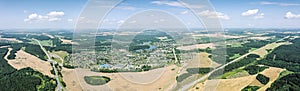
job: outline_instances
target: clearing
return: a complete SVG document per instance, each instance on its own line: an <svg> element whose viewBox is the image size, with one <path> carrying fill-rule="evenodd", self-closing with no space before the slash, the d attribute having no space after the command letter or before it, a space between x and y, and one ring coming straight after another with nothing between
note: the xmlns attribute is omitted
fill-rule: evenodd
<svg viewBox="0 0 300 91"><path fill-rule="evenodd" d="M60 39L62 42L62 44L79 44L76 42L72 42L72 40L69 40L61 38Z"/></svg>
<svg viewBox="0 0 300 91"><path fill-rule="evenodd" d="M185 46L181 46L176 49L183 50L187 50L200 49L212 48L213 50L215 47L216 46L212 43L209 43L205 44L198 44Z"/></svg>
<svg viewBox="0 0 300 91"><path fill-rule="evenodd" d="M40 59L22 50L18 51L17 50L16 57L16 58L12 60L8 60L8 63L15 68L19 70L20 69L24 68L29 67L44 74L45 75L47 75L51 77L54 77L53 74L51 74L50 70L52 70L52 66L47 62Z"/></svg>

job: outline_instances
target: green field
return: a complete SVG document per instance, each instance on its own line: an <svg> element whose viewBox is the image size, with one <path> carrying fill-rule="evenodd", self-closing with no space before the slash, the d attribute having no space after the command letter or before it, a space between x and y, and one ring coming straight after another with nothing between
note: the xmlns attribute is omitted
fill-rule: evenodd
<svg viewBox="0 0 300 91"><path fill-rule="evenodd" d="M42 45L45 46L52 46L53 44L52 45L52 40L39 40ZM30 40L32 41L28 43L33 44L39 45L35 40Z"/></svg>

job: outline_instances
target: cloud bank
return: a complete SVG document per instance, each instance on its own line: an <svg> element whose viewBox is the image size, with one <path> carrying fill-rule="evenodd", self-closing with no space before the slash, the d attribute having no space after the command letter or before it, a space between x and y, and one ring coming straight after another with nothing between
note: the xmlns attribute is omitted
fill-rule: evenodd
<svg viewBox="0 0 300 91"><path fill-rule="evenodd" d="M26 19L23 20L26 22L41 21L51 21L49 22L56 21L60 21L62 16L66 15L65 14L64 12L53 11L49 12L49 13L45 15L41 15L36 13L33 13L29 15L28 16Z"/></svg>

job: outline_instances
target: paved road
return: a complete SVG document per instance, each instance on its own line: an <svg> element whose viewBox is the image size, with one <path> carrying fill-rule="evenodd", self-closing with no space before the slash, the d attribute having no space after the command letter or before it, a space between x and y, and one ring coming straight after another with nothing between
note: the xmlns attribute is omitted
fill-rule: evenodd
<svg viewBox="0 0 300 91"><path fill-rule="evenodd" d="M58 76L58 72L55 66L56 62L57 61L51 60L51 58L46 50L37 39L33 39L37 42L39 43L37 44L39 44L41 48L47 56L48 57L48 61L51 62L52 62L52 66L55 72L55 77L58 84L57 83L57 87L58 89L56 90L61 91L62 91L63 88L59 80Z"/></svg>
<svg viewBox="0 0 300 91"><path fill-rule="evenodd" d="M234 60L227 63L213 70L207 74L196 80L190 83L183 86L182 87L180 90L181 91L186 91L187 90L199 82L202 81L206 80L211 74L219 70L224 68L226 66L240 60L249 55L253 53L253 51L250 52L243 55L238 58L234 59ZM280 41L284 39L289 37L288 35L287 37L280 39L275 42L272 42L275 43L278 41ZM257 50L260 48L256 49ZM265 47L264 45L263 47Z"/></svg>

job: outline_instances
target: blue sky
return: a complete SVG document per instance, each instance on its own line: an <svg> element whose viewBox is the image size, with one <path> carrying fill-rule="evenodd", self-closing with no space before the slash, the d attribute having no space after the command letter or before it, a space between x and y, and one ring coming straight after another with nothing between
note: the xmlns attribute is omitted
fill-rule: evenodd
<svg viewBox="0 0 300 91"><path fill-rule="evenodd" d="M219 18L224 28L300 28L300 0L210 0L211 4L215 8L217 17ZM0 0L0 9L1 13L0 18L0 29L28 28L74 28L77 21L82 10L85 6L88 0ZM181 6L175 1L168 1L162 0L158 1L152 0L126 0L112 11L106 18L103 26L107 28L116 28L121 24L128 18L138 12L149 9L156 9L165 11L177 17L185 23L188 27L195 28L202 28L201 24L191 12L187 9ZM204 16L208 16L212 12L203 10L204 11L199 13Z"/></svg>

